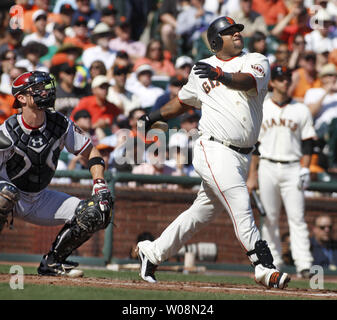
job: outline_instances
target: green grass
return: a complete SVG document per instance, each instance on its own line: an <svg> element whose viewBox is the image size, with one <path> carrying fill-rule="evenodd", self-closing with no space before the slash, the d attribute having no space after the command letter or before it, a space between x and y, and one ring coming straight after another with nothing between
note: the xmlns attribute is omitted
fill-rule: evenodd
<svg viewBox="0 0 337 320"><path fill-rule="evenodd" d="M253 300L298 300L304 298L294 297L288 297L272 295L268 296L264 295L236 294L174 291L147 290L107 288L68 286L60 286L51 284L45 285L30 284L28 283L24 284L24 290L12 290L8 283L0 283L0 300L105 300ZM222 283L231 284L254 285L255 283L253 279L249 277L237 276L230 276L191 274L172 273L159 271L156 278L160 281L197 282ZM130 280L139 280L138 272L128 271L115 272L107 270L84 269L85 277L91 277L111 279ZM289 288L309 288L309 281L296 281L294 280L290 282ZM324 290L337 290L337 284L333 283L324 283ZM24 274L36 274L36 268L24 266ZM0 265L0 273L5 274L9 273L10 265Z"/></svg>

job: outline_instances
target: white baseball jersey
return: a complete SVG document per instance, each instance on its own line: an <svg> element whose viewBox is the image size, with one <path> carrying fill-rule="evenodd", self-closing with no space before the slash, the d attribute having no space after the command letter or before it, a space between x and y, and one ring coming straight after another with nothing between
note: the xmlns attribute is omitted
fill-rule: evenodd
<svg viewBox="0 0 337 320"><path fill-rule="evenodd" d="M251 147L256 143L259 133L262 117L262 106L267 90L268 83L270 76L270 68L268 60L264 55L257 53L242 53L238 56L227 60L222 60L215 56L201 60L215 67L220 67L224 72L235 73L239 72L248 73L256 80L256 88L252 89L248 92L230 89L218 81L200 78L195 73L194 68L191 72L187 84L179 91L178 96L179 100L184 104L202 109L202 114L199 124L199 129L202 134L208 134L218 139L227 141L236 146L243 147Z"/></svg>
<svg viewBox="0 0 337 320"><path fill-rule="evenodd" d="M265 158L278 161L297 161L302 157L301 142L303 140L314 138L316 135L311 114L309 109L305 104L292 100L287 104L283 106L279 106L271 99L267 99L263 105L263 118L259 138L260 145L259 150L261 158Z"/></svg>

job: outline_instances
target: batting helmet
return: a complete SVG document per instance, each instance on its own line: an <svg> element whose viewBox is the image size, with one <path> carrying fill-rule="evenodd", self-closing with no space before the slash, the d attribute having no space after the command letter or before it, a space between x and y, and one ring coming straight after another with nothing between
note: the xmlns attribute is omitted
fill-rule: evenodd
<svg viewBox="0 0 337 320"><path fill-rule="evenodd" d="M216 19L212 22L208 28L207 33L207 37L210 47L212 51L216 52L222 49L223 43L222 37L221 36L221 32L230 28L235 28L240 32L244 29L244 25L235 23L235 22L232 18L224 16L223 16Z"/></svg>
<svg viewBox="0 0 337 320"><path fill-rule="evenodd" d="M22 74L15 79L12 84L12 95L16 98L20 94L24 93L28 89L32 87L32 94L34 101L39 108L47 108L54 107L54 103L56 98L55 84L55 80L50 74L46 72L36 71L26 72ZM16 99L13 105L14 108L19 108L20 105L17 99ZM38 85L43 84L43 88L34 88L34 86Z"/></svg>

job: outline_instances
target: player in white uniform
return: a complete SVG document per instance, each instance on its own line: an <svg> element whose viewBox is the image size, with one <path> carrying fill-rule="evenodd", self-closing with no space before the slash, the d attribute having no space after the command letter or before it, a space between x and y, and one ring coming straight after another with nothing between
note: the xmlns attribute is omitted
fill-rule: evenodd
<svg viewBox="0 0 337 320"><path fill-rule="evenodd" d="M138 243L137 248L141 263L141 277L148 282L156 282L154 274L157 265L174 255L193 235L217 216L225 211L230 215L237 238L255 268L255 278L258 283L268 287L284 288L290 279L286 273L279 272L273 264L273 258L266 242L261 240L259 231L255 224L251 208L249 195L246 185L246 181L251 153L257 140L262 119L262 103L266 94L270 73L270 68L266 57L257 53L242 53L243 41L240 33L245 26L236 23L229 17L220 17L210 24L207 35L211 48L217 54L196 64L189 76L188 82L180 91L177 98L173 99L158 111L142 117L139 121L148 130L155 121L168 119L184 112L192 107L201 108L202 114L199 125L201 137L195 142L193 164L196 171L202 179L201 187L196 199L190 208L178 216L155 241L143 241Z"/></svg>
<svg viewBox="0 0 337 320"><path fill-rule="evenodd" d="M279 229L279 218L282 200L286 211L289 225L291 250L298 274L307 279L310 275L310 268L313 260L310 251L309 232L304 218L305 204L303 190L310 184L310 173L309 168L312 151L313 139L316 135L311 114L307 106L292 99L288 96L287 92L291 82L291 72L286 68L276 65L271 71L271 85L273 89L272 96L263 103L263 119L259 138L258 153L253 155L247 185L249 190L259 187L261 200L266 212L266 217L262 229L262 234L269 244L274 260L274 264L280 269L282 265L282 254Z"/></svg>
<svg viewBox="0 0 337 320"><path fill-rule="evenodd" d="M22 112L7 119L0 127L0 232L11 213L13 217L19 218L31 223L47 226L64 224L47 254L43 258L37 272L41 275L62 275L76 277L81 276L83 272L74 268L79 264L65 260L73 250L77 248L90 238L92 234L98 230L106 227L109 222L113 203L110 192L104 181L104 162L99 152L91 143L90 139L71 121L60 113L49 110L54 107L55 97L55 84L53 79L48 73L36 71L23 73L13 81L12 92L15 98L13 108L21 108ZM80 154L88 160L90 171L94 180L93 197L85 201L61 192L51 190L47 188L55 172L59 155L64 146L72 154Z"/></svg>

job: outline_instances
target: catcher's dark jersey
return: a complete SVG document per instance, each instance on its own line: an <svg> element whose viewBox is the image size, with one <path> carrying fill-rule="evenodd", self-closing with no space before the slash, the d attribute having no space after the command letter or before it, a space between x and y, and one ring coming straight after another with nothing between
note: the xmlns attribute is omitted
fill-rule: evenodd
<svg viewBox="0 0 337 320"><path fill-rule="evenodd" d="M0 150L0 177L11 182L18 187L21 191L30 192L38 192L47 187L53 177L57 164L60 153L65 145L69 152L77 154L83 151L90 143L90 139L82 133L80 129L74 125L71 121L58 112L46 111L46 117L45 122L41 127L36 129L28 127L24 122L21 115L14 115L9 118L0 126L0 130L11 140L11 145L4 150Z"/></svg>

